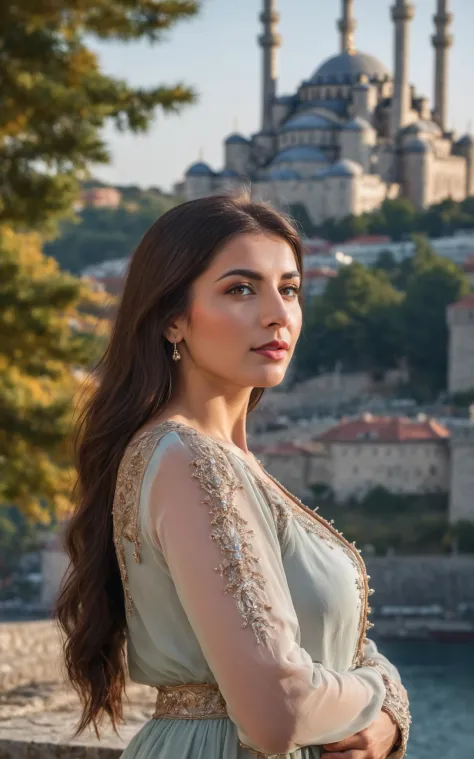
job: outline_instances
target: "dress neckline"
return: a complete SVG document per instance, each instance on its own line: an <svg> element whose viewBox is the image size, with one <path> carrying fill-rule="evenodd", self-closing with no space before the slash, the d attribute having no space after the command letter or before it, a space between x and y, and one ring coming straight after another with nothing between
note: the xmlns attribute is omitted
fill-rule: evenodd
<svg viewBox="0 0 474 759"><path fill-rule="evenodd" d="M329 521L325 519L320 515L316 513L318 507L313 510L308 507L271 474L267 471L260 461L252 452L251 455L255 460L268 480L267 480L246 460L219 440L199 430L187 423L170 419L158 422L155 426L151 427L142 434L153 433L165 426L170 428L183 428L191 432L208 440L227 453L233 455L251 474L259 483L273 492L282 500L293 505L293 507L310 514L315 520L323 523L333 532L342 538L342 534L337 529L333 527L334 520Z"/></svg>

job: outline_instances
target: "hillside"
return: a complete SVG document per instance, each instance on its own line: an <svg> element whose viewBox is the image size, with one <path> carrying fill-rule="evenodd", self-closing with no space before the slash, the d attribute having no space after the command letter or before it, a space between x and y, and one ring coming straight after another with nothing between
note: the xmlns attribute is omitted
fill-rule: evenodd
<svg viewBox="0 0 474 759"><path fill-rule="evenodd" d="M176 197L163 193L158 187L145 190L135 186L117 186L113 188L122 196L117 207L103 207L89 203L85 199L82 209L78 210L74 221L65 222L61 227L60 234L55 240L45 245L44 249L47 254L55 258L63 269L78 274L87 266L119 258L125 258L131 254L145 232L157 218L179 202ZM87 197L88 191L109 186L95 181L83 184L83 199Z"/></svg>

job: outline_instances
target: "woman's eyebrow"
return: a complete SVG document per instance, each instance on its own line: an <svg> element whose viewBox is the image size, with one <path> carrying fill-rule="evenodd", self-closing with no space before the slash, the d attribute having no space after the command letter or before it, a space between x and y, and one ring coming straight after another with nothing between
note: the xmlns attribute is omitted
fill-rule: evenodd
<svg viewBox="0 0 474 759"><path fill-rule="evenodd" d="M217 279L216 282L228 277L235 275L244 276L250 279L258 281L264 281L264 276L258 272L248 269L234 269L226 272ZM300 273L296 270L295 270L281 274L281 280L287 280L292 279L296 277L300 277Z"/></svg>

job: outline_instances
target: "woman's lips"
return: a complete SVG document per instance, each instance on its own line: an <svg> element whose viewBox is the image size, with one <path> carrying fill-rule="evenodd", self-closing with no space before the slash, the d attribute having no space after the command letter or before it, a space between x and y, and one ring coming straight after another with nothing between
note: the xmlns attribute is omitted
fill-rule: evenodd
<svg viewBox="0 0 474 759"><path fill-rule="evenodd" d="M253 352L275 361L281 360L285 357L287 353L287 349L279 349L263 348L255 349Z"/></svg>

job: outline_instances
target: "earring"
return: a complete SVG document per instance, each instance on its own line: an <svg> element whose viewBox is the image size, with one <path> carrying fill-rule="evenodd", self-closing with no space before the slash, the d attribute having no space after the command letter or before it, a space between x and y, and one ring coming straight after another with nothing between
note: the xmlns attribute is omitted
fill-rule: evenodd
<svg viewBox="0 0 474 759"><path fill-rule="evenodd" d="M174 338L174 348L172 356L172 359L175 361L179 361L181 358L181 356L178 351L176 342L176 338Z"/></svg>

